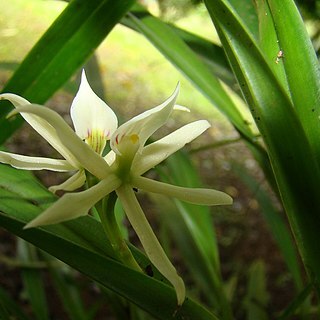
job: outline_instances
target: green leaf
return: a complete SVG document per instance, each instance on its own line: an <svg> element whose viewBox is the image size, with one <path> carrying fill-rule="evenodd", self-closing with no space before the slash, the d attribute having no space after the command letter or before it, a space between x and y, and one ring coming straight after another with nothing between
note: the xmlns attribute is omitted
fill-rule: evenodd
<svg viewBox="0 0 320 320"><path fill-rule="evenodd" d="M289 97L290 95L290 91L288 85L283 62L283 57L281 58L282 49L279 42L276 30L269 7L266 1L255 0L255 1L259 18L259 45L262 51L265 56L266 62L268 62L270 67L274 73L278 78L279 81L283 86ZM280 59L278 56L280 53Z"/></svg>
<svg viewBox="0 0 320 320"><path fill-rule="evenodd" d="M105 286L134 303L158 319L173 319L175 313L175 319L183 319L187 317L201 320L204 319L218 319L189 298L187 299L181 308L177 310L176 305L176 297L173 288L143 274L135 271L119 263L114 260L92 252L87 249L48 232L46 228L26 231L22 230L23 223L17 219L13 218L6 214L0 213L0 224L5 228L18 236L23 238L68 264L72 267L88 276L92 279ZM159 306L161 306L161 310L159 313Z"/></svg>
<svg viewBox="0 0 320 320"><path fill-rule="evenodd" d="M252 0L244 0L240 1L236 0L229 0L229 2L244 23L245 23L246 27L252 34L257 40L258 37L258 19L254 3Z"/></svg>
<svg viewBox="0 0 320 320"><path fill-rule="evenodd" d="M0 319L13 319L26 320L30 320L20 307L9 295L4 289L0 287Z"/></svg>
<svg viewBox="0 0 320 320"><path fill-rule="evenodd" d="M222 47L211 42L197 35L171 24L163 22L192 49L193 52L203 61L214 75L220 79L225 83L231 88L236 91L238 91L236 80L230 68L229 64ZM124 17L121 21L122 24L130 28L139 32L139 30L136 25L130 18ZM142 11L142 9L139 5L135 5L132 10L135 12L135 8L138 11ZM153 19L157 19L155 16Z"/></svg>
<svg viewBox="0 0 320 320"><path fill-rule="evenodd" d="M42 104L72 76L76 70L80 68L98 46L121 18L130 8L135 1L133 0L114 1L110 0L94 0L90 1L82 0L73 0L66 8L32 49L9 81L3 89L4 92L9 92L19 94L31 102ZM10 121L3 119L0 122L1 131L0 136L0 145L23 123L20 117L15 120ZM0 116L4 117L10 109L10 104L4 104L0 109Z"/></svg>
<svg viewBox="0 0 320 320"><path fill-rule="evenodd" d="M248 274L248 284L247 293L244 300L244 304L247 312L246 320L254 320L258 319L261 320L265 320L269 319L267 312L267 307L269 296L267 292L266 283L266 274L265 265L263 261L257 261L251 265Z"/></svg>
<svg viewBox="0 0 320 320"><path fill-rule="evenodd" d="M232 72L222 47L218 45L188 31L182 29L176 26L171 24L167 24L192 50L194 52L207 64L214 75L223 81L233 89L236 90L236 80Z"/></svg>
<svg viewBox="0 0 320 320"><path fill-rule="evenodd" d="M44 189L39 186L40 201L37 196L37 191L35 187L33 196L23 200L18 194L1 185L2 181L0 178L0 225L12 233L24 239L52 255L106 287L140 307L158 319L174 319L183 319L187 318L203 320L218 319L195 302L188 298L180 309L176 308L176 294L172 287L156 279L157 273L155 272L153 277L137 272L125 266L113 259L108 240L104 237L103 230L100 223L91 217L84 217L58 225L48 226L49 227L23 230L25 223L41 212L42 208L37 205L43 198ZM26 172L18 170L2 165L0 169L6 172L7 177L11 175L17 179L21 176L27 188ZM143 262L142 267L149 265L149 261L138 254L138 250L133 250L137 260ZM34 187L34 182L30 180L30 185ZM11 183L6 181L7 186Z"/></svg>
<svg viewBox="0 0 320 320"><path fill-rule="evenodd" d="M50 278L59 297L62 305L68 316L70 320L85 320L89 319L82 302L81 297L80 290L80 286L77 287L74 282L67 278L72 278L72 269L68 268L63 268L57 269L54 265L57 260L50 256L42 252L42 255L47 263L50 273L51 278Z"/></svg>
<svg viewBox="0 0 320 320"><path fill-rule="evenodd" d="M264 139L280 191L281 197L299 248L307 267L315 276L318 282L320 278L320 262L318 254L318 231L320 227L320 220L318 216L320 209L320 204L318 192L318 186L320 179L320 172L314 145L305 131L296 110L282 85L267 63L257 44L238 17L231 9L227 1L214 1L206 0L205 2L216 27L244 95ZM297 64L293 67L300 70L300 66ZM285 13L280 19L286 19Z"/></svg>
<svg viewBox="0 0 320 320"><path fill-rule="evenodd" d="M252 176L242 165L233 164L232 169L240 179L248 188L253 194L259 205L261 213L266 221L287 265L288 270L291 272L295 285L297 291L301 290L302 284L300 265L293 238L281 213L275 206L272 198L257 179Z"/></svg>
<svg viewBox="0 0 320 320"><path fill-rule="evenodd" d="M31 220L41 213L44 209L52 204L57 198L40 184L28 171L18 170L6 165L0 165L0 209L4 212L9 212L15 217L27 222ZM68 241L74 242L83 247L96 253L106 255L112 258L116 258L110 242L106 238L101 225L97 220L88 216L80 219L72 220L62 224L48 226L47 230L57 235L61 236ZM150 264L150 261L138 250L133 246L129 246L135 257L135 258L144 269ZM163 277L154 269L154 277L163 281Z"/></svg>
<svg viewBox="0 0 320 320"><path fill-rule="evenodd" d="M172 202L159 196L153 195L153 198L158 205L160 211L160 217L164 219L170 230L175 243L179 246L179 250L182 254L188 268L191 272L193 277L198 284L208 304L212 306L223 319L233 319L230 302L228 301L224 292L224 287L220 271L220 266L218 246L212 219L209 208L205 206L192 205L176 200ZM177 152L166 160L166 166L162 170L158 170L163 181L173 183L171 184L187 187L201 187L201 181L194 167L187 154L182 152Z"/></svg>
<svg viewBox="0 0 320 320"><path fill-rule="evenodd" d="M49 319L49 315L46 296L42 275L40 271L33 269L29 268L27 269L22 269L21 272L22 277L25 291L26 291L33 313L36 319L42 320ZM25 263L35 262L39 260L36 253L36 248L27 243L21 239L18 239L18 254L19 260Z"/></svg>
<svg viewBox="0 0 320 320"><path fill-rule="evenodd" d="M277 319L278 320L282 320L291 319L288 317L290 317L296 313L299 309L299 308L303 308L303 304L308 301L307 300L307 299L311 294L314 288L314 284L313 283L309 283L295 298L289 305L281 314ZM308 310L310 313L310 308Z"/></svg>
<svg viewBox="0 0 320 320"><path fill-rule="evenodd" d="M284 55L283 62L292 99L296 110L310 143L315 149L315 153L319 162L320 158L319 120L320 114L320 73L319 62L301 16L293 0L285 0L281 1L275 0L267 0L278 37L280 47L283 51Z"/></svg>
<svg viewBox="0 0 320 320"><path fill-rule="evenodd" d="M143 8L144 7L136 6L131 11L129 16L131 20L131 24L138 30L174 65L206 96L223 114L227 116L236 128L245 136L252 141L253 135L247 122L243 117L237 106L233 102L229 96L222 87L218 80L209 70L206 66L195 54L189 47L175 32L172 28L160 20L154 17Z"/></svg>

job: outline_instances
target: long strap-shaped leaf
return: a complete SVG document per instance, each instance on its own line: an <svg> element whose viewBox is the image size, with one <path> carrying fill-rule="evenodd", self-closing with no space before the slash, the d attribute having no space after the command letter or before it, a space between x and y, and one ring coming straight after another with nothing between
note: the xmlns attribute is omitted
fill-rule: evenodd
<svg viewBox="0 0 320 320"><path fill-rule="evenodd" d="M135 1L131 0L116 1L110 0L73 0L66 8L28 54L10 80L3 89L4 92L12 92L20 95L32 102L42 104L72 76L75 71L82 65L122 17L130 8ZM0 144L4 142L21 123L20 118L15 121L7 121L3 119L0 122L1 131L0 134ZM8 103L7 108L1 105L0 112L0 116L4 116L8 111L10 107Z"/></svg>
<svg viewBox="0 0 320 320"><path fill-rule="evenodd" d="M138 30L172 63L212 102L223 114L227 116L236 128L246 137L250 140L254 139L253 134L247 123L231 99L222 87L218 80L180 37L176 34L172 28L160 20L154 17L141 6L136 6L130 12L131 24Z"/></svg>
<svg viewBox="0 0 320 320"><path fill-rule="evenodd" d="M28 172L17 170L7 166L0 165L0 226L5 228L14 234L30 242L61 260L144 309L158 319L172 319L175 312L177 319L194 319L213 320L217 318L188 298L180 309L176 309L176 297L174 289L168 286L156 269L152 278L128 268L117 262L113 256L111 246L104 235L101 224L96 220L87 216L61 224L49 226L42 228L23 230L23 226L41 212L45 206L44 201L48 202L55 200L53 196L39 184L35 180ZM150 261L135 248L131 247L132 252L142 268L150 268ZM20 182L21 186L16 182Z"/></svg>
<svg viewBox="0 0 320 320"><path fill-rule="evenodd" d="M190 48L193 52L197 54L201 59L209 68L214 75L225 83L231 88L236 91L238 91L236 80L232 72L225 54L222 47L200 36L180 28L172 24L161 21L181 38ZM139 32L137 27L127 15L121 21L122 24L138 32ZM132 6L132 13L144 10L138 5ZM145 11L147 15L151 16L150 14ZM152 18L156 20L159 18L153 17Z"/></svg>
<svg viewBox="0 0 320 320"><path fill-rule="evenodd" d="M320 159L320 141L319 137L320 133L320 66L311 41L308 35L302 19L293 0L267 0L277 34L280 47L283 52L283 62L290 92L294 105L310 142L314 146L318 162Z"/></svg>
<svg viewBox="0 0 320 320"><path fill-rule="evenodd" d="M0 213L0 224L14 234L30 242L68 264L98 282L131 301L154 316L157 319L183 319L216 320L218 319L199 305L190 299L187 299L181 308L177 310L175 293L173 289L167 285L141 273L135 271L111 259L88 250L75 243L70 242L43 229L23 231L23 223L17 219L6 214Z"/></svg>
<svg viewBox="0 0 320 320"><path fill-rule="evenodd" d="M318 241L320 224L320 205L318 189L320 178L320 170L315 156L315 152L310 143L289 97L265 60L257 45L228 3L222 0L206 0L205 2L216 27L231 64L259 128L267 145L270 158L284 205L305 263L318 280L320 279L320 265ZM282 15L280 19L286 19L286 15Z"/></svg>

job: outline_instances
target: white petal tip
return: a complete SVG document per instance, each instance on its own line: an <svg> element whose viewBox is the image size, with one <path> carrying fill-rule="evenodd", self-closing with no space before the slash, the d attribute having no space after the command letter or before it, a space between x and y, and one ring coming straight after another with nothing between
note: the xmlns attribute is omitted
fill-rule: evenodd
<svg viewBox="0 0 320 320"><path fill-rule="evenodd" d="M59 190L56 186L52 186L48 188L49 191L54 194Z"/></svg>
<svg viewBox="0 0 320 320"><path fill-rule="evenodd" d="M7 114L6 119L8 119L18 114L19 113L18 109L13 109L12 111Z"/></svg>
<svg viewBox="0 0 320 320"><path fill-rule="evenodd" d="M23 229L24 230L30 229L39 226L35 223L32 222L35 220L33 220L31 221L24 226Z"/></svg>
<svg viewBox="0 0 320 320"><path fill-rule="evenodd" d="M225 194L225 201L224 205L232 205L233 203L233 198L227 194Z"/></svg>
<svg viewBox="0 0 320 320"><path fill-rule="evenodd" d="M184 282L181 277L178 277L178 279L177 283L174 284L176 292L177 299L177 303L179 307L182 306L182 305L185 300L186 295L186 291L185 287Z"/></svg>
<svg viewBox="0 0 320 320"><path fill-rule="evenodd" d="M180 82L178 82L175 89L174 94L176 97L179 93L180 89Z"/></svg>
<svg viewBox="0 0 320 320"><path fill-rule="evenodd" d="M85 81L88 82L87 79L85 69L82 69L81 76L81 81Z"/></svg>
<svg viewBox="0 0 320 320"><path fill-rule="evenodd" d="M190 112L190 109L186 107L176 104L175 103L174 110L176 110L188 112Z"/></svg>
<svg viewBox="0 0 320 320"><path fill-rule="evenodd" d="M222 205L232 205L233 203L233 198L229 195L221 191L211 189L208 194L211 199L208 203L207 205L211 206ZM211 197L210 195L211 192Z"/></svg>

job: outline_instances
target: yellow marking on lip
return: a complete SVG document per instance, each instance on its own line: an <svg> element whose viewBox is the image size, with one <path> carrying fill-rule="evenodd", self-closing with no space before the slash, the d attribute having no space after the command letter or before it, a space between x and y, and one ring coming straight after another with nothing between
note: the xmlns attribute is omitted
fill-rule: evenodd
<svg viewBox="0 0 320 320"><path fill-rule="evenodd" d="M103 131L99 130L93 130L90 132L88 132L89 134L87 138L85 139L88 145L89 144L93 150L99 154L101 154L106 144L107 137L105 135Z"/></svg>
<svg viewBox="0 0 320 320"><path fill-rule="evenodd" d="M131 142L134 144L136 144L139 140L139 136L136 134L132 134L130 137Z"/></svg>

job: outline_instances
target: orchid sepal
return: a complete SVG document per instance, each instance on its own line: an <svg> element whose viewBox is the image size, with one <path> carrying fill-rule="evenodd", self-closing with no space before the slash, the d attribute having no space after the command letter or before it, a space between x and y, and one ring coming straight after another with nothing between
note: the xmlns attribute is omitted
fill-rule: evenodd
<svg viewBox="0 0 320 320"><path fill-rule="evenodd" d="M85 184L86 178L86 176L84 170L80 170L77 172L68 179L62 183L58 185L50 186L48 189L50 192L55 193L59 190L69 191L73 191L81 187Z"/></svg>
<svg viewBox="0 0 320 320"><path fill-rule="evenodd" d="M200 135L211 126L209 122L205 120L199 120L188 124L178 129L166 136L144 147L141 153L138 153L135 158L133 164L134 169L136 175L141 175L143 174L163 161L171 155L177 151L182 148L188 143L192 141Z"/></svg>
<svg viewBox="0 0 320 320"><path fill-rule="evenodd" d="M171 197L190 203L201 205L206 205L210 206L219 205L230 205L233 203L233 199L227 194L218 190L201 188L189 188L177 186L157 181L143 177L139 176L133 176L131 182L132 180L132 185L139 189L141 189L149 192L162 194Z"/></svg>
<svg viewBox="0 0 320 320"><path fill-rule="evenodd" d="M183 281L172 264L161 246L145 216L135 195L130 184L125 184L116 190L117 193L125 211L129 221L136 233L148 257L154 266L158 269L160 273L168 279L174 287L176 292L178 305L181 306L185 298L185 286Z"/></svg>
<svg viewBox="0 0 320 320"><path fill-rule="evenodd" d="M33 114L24 113L20 115L34 128L35 132L36 131L50 144L71 164L76 168L80 166L77 160L61 142L54 128L48 124L45 120ZM5 93L0 95L0 100L8 100L13 104L16 109L26 106L30 106L31 104L29 101L17 95L9 93ZM8 118L14 115L20 111L12 111L7 115L7 119Z"/></svg>
<svg viewBox="0 0 320 320"><path fill-rule="evenodd" d="M102 180L92 187L86 190L75 193L65 193L60 199L55 202L47 209L34 219L29 222L24 228L25 229L58 223L77 218L86 215L89 211L97 202L120 186L121 182L115 175L111 175L107 178Z"/></svg>
<svg viewBox="0 0 320 320"><path fill-rule="evenodd" d="M31 170L48 170L60 172L65 172L70 171L75 169L70 163L65 160L55 159L40 157L34 157L16 154L0 151L0 162L3 163L8 164L18 169Z"/></svg>
<svg viewBox="0 0 320 320"><path fill-rule="evenodd" d="M103 158L90 148L90 146L83 142L67 124L62 118L59 114L52 110L35 104L29 104L31 105L20 107L9 113L9 117L14 115L18 113L28 113L36 115L41 118L48 122L56 131L59 138L61 142L69 151L79 162L86 169L94 175L100 179L104 179L110 172L110 168Z"/></svg>

